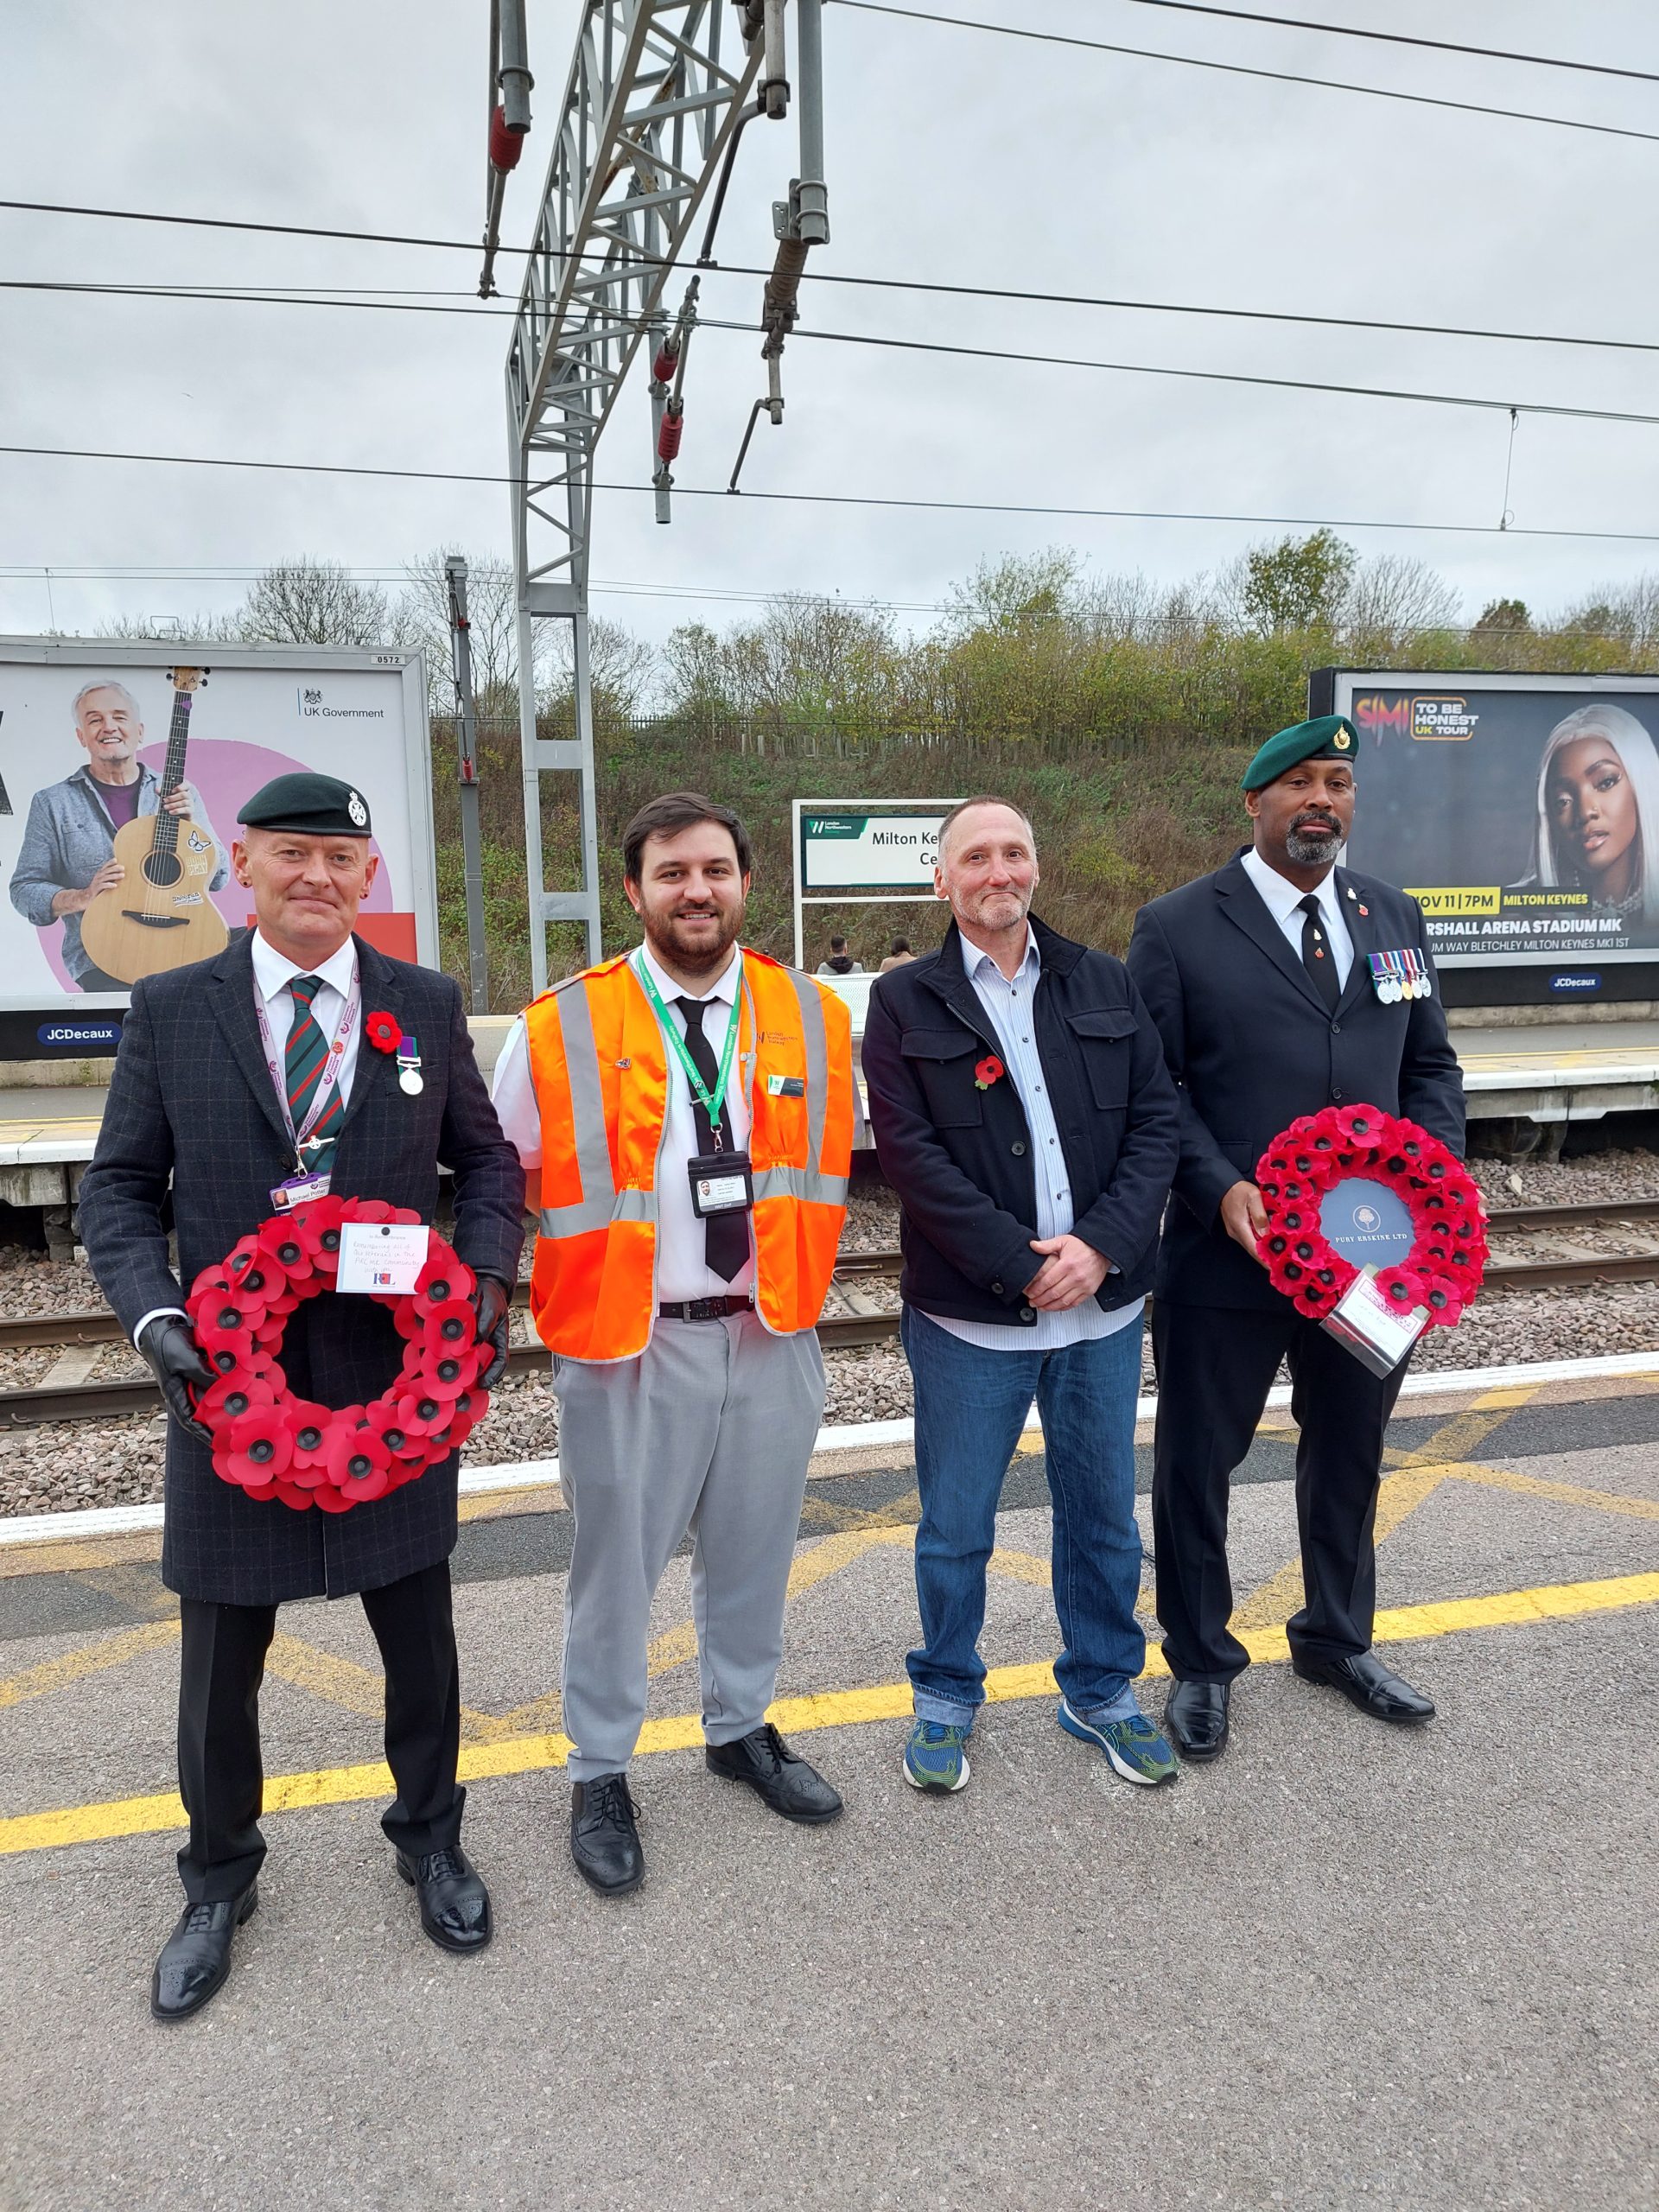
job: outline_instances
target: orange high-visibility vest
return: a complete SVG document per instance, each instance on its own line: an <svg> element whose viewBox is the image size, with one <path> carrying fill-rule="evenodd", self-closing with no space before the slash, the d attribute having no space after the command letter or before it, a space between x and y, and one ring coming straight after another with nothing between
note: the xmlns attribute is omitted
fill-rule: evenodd
<svg viewBox="0 0 1659 2212"><path fill-rule="evenodd" d="M668 1046L632 965L622 957L569 979L540 995L525 1012L529 1063L541 1121L540 1212L531 1287L531 1312L543 1341L558 1355L594 1363L628 1360L645 1350L657 1314L656 1260L658 1194L663 1173L684 1177L683 1163L660 1160L668 1100ZM784 1335L815 1326L830 1282L846 1205L854 1118L849 1012L838 995L763 955L744 951L734 1080L744 1082L749 1105L758 1316L768 1329ZM785 1096L783 1083L802 1083L802 1092Z"/></svg>

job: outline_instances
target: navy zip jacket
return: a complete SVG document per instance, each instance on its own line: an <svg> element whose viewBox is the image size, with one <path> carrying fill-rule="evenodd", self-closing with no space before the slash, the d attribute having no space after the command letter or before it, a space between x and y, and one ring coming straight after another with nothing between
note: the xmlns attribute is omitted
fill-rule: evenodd
<svg viewBox="0 0 1659 2212"><path fill-rule="evenodd" d="M1003 1048L963 967L962 938L953 922L939 951L887 972L872 988L861 1049L869 1113L883 1173L903 1202L901 1296L922 1311L964 1320L1033 1327L1037 1316L1023 1293L1043 1263L1030 1244L1036 1236L1036 1181L1028 1121L1011 1077L977 1086L976 1065ZM1065 1155L1077 1235L1115 1264L1096 1296L1103 1309L1126 1304L1147 1290L1161 1216L1179 1152L1179 1109L1157 1033L1122 961L1065 938L1031 917L1042 963L1033 1008L1047 1091Z"/></svg>

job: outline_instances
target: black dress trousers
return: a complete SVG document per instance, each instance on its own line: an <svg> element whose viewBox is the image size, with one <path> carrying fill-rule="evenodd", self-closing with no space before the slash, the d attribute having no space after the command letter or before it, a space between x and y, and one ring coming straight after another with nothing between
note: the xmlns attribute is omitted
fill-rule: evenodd
<svg viewBox="0 0 1659 2212"><path fill-rule="evenodd" d="M258 1872L267 1848L259 1827L264 1777L258 1723L258 1694L276 1617L276 1605L237 1605L184 1598L181 1602L182 1644L178 1744L180 1789L190 1824L189 1840L177 1856L181 1878L189 1902L226 1902L239 1894ZM359 1593L385 1672L385 1749L397 1794L381 1822L391 1844L413 1857L451 1847L459 1840L465 1792L456 1783L460 1718L458 1662L453 1627L449 1564L447 1559L390 1584Z"/></svg>
<svg viewBox="0 0 1659 2212"><path fill-rule="evenodd" d="M1234 1600L1225 1549L1230 1476L1248 1452L1281 1357L1288 1360L1293 1383L1292 1413L1299 1428L1295 1492L1305 1591L1305 1605L1287 1624L1292 1652L1328 1660L1370 1649L1375 1604L1374 1521L1384 1433L1409 1360L1381 1379L1285 1300L1282 1313L1154 1302L1152 1332L1160 1389L1152 1497L1156 1565L1156 1611L1165 1630L1164 1654L1176 1679L1224 1683L1244 1669L1249 1656L1229 1627Z"/></svg>

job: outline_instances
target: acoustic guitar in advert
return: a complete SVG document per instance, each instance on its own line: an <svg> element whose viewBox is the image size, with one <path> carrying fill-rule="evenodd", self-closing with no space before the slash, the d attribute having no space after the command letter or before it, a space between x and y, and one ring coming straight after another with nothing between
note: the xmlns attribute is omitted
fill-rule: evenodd
<svg viewBox="0 0 1659 2212"><path fill-rule="evenodd" d="M217 860L214 839L207 829L161 806L153 816L141 816L115 831L112 858L125 870L122 880L99 893L81 916L81 938L88 956L105 973L130 986L147 976L211 957L227 945L228 928L208 893ZM160 797L164 799L183 782L193 695L207 679L207 670L181 667L171 671L175 696Z"/></svg>

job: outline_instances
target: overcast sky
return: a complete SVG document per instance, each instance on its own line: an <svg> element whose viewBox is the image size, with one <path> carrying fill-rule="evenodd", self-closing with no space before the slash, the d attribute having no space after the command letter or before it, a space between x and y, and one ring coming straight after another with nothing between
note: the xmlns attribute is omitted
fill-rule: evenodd
<svg viewBox="0 0 1659 2212"><path fill-rule="evenodd" d="M828 176L834 238L817 265L861 273L1659 341L1651 286L1659 144L1510 122L830 8L826 14ZM1503 505L1506 414L812 344L803 335L785 356L786 426L757 429L748 486L1347 518L1357 548L1423 556L1456 583L1470 620L1488 597L1514 594L1544 611L1659 563L1659 545L1361 529L1362 519L1496 524ZM0 105L0 195L475 238L482 220L487 0L287 0L280 10L177 0L37 0L8 9ZM495 472L504 462L504 319L49 295L0 296L3 442ZM0 629L47 627L46 567L250 568L303 553L385 574L440 542L506 550L505 491L0 456ZM925 606L983 556L1069 542L1095 567L1172 580L1219 564L1270 531L1236 524L1081 521L684 500L669 530L653 524L650 498L616 493L598 503L594 580L716 594L806 589ZM1170 365L1224 368L1659 414L1659 355L816 289L804 293L804 324ZM1087 36L1659 131L1659 86L1416 51L1108 0L962 0L962 12ZM10 279L443 288L475 308L476 251L442 253L0 212L0 274ZM1522 417L1510 502L1517 526L1659 532L1659 428ZM1659 10L1648 0L1297 0L1294 14L1659 71ZM762 372L754 336L704 333L690 366L682 481L723 486ZM507 194L505 236L529 236L580 10L575 0L529 0L536 129ZM71 580L53 581L55 626L73 632L118 613L178 615L232 605L245 587L234 579ZM770 204L796 166L793 124L748 130L720 242L725 258L770 262ZM638 371L600 449L601 479L649 476L647 397ZM598 594L596 607L653 637L694 613L719 623L745 611L736 601ZM711 313L753 317L760 280L728 275L704 286Z"/></svg>

